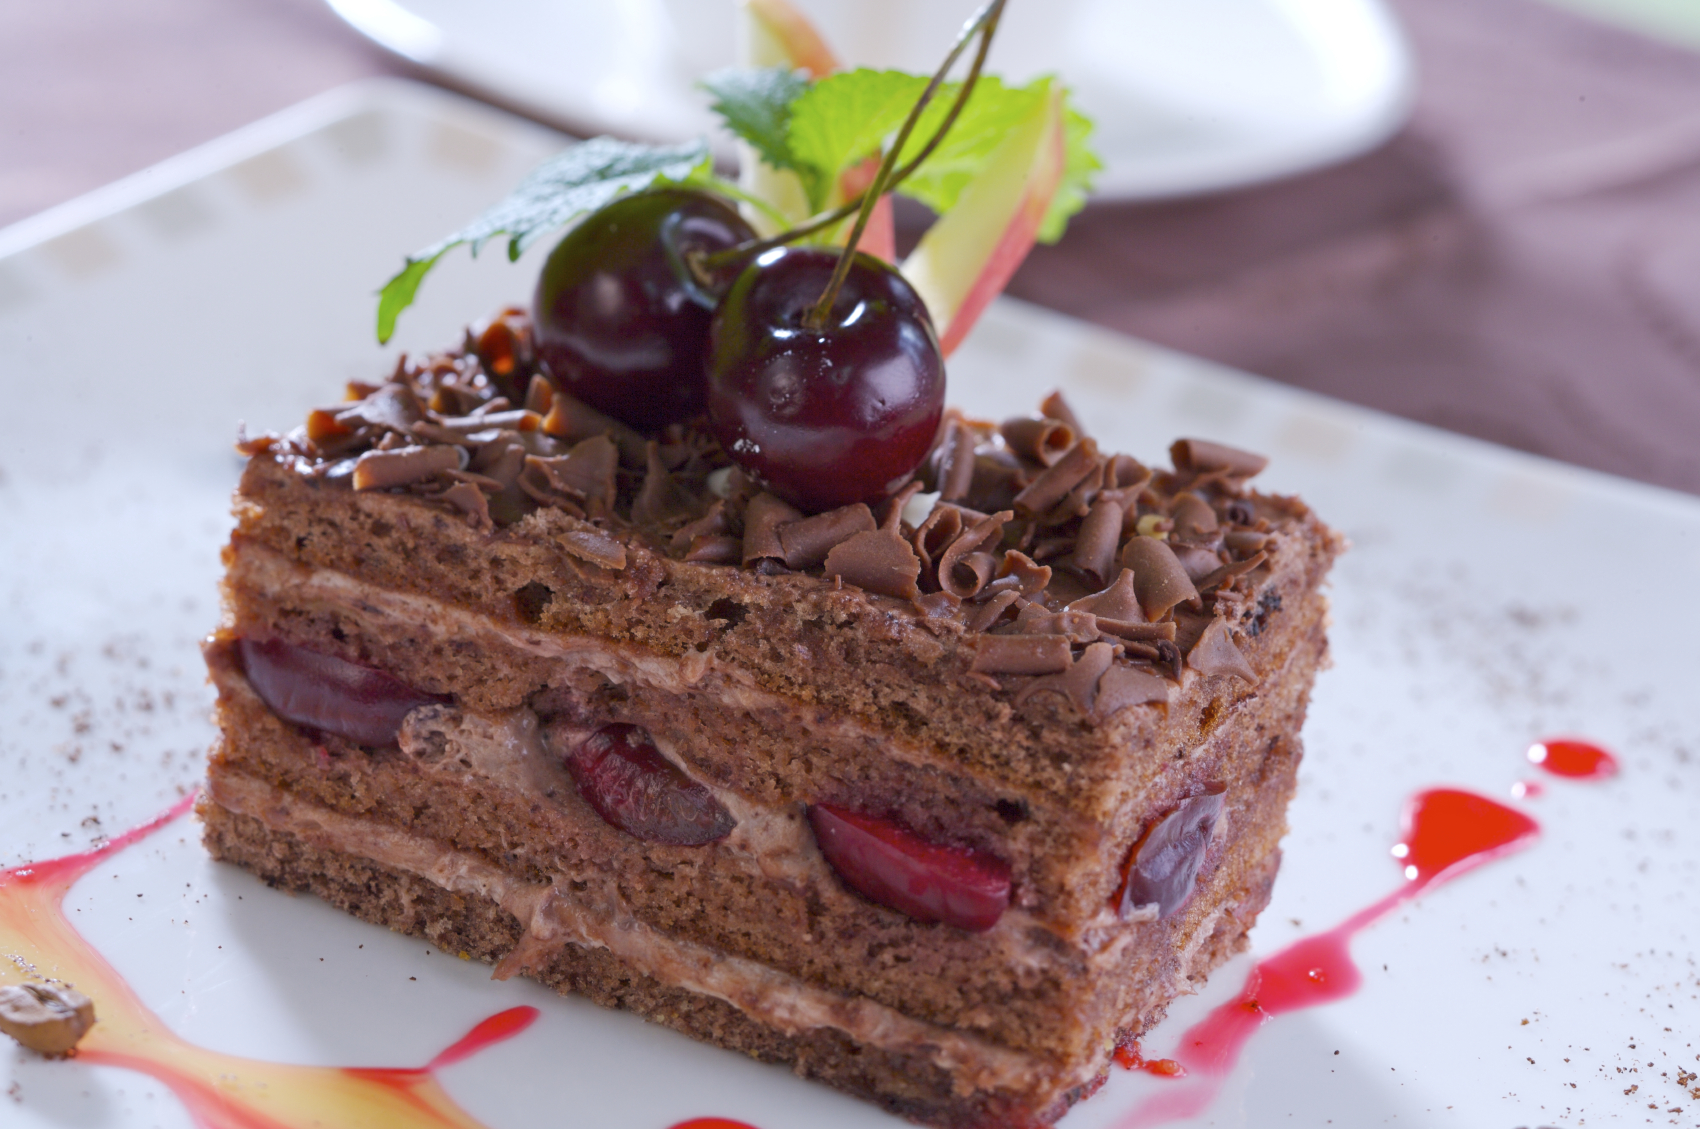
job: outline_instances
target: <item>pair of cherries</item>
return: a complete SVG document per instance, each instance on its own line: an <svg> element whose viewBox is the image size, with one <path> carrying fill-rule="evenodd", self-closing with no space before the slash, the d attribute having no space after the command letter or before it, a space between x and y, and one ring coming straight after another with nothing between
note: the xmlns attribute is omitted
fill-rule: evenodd
<svg viewBox="0 0 1700 1129"><path fill-rule="evenodd" d="M767 488L808 513L886 498L914 473L933 441L944 408L944 366L934 327L922 299L893 267L858 251L825 317L811 316L828 288L841 251L820 247L781 246L735 264L735 275L704 279L701 264L710 256L756 242L756 234L728 203L706 192L664 187L622 197L582 221L553 249L540 275L533 309L538 353L561 390L638 429L651 431L707 412L714 435L731 458Z"/></svg>

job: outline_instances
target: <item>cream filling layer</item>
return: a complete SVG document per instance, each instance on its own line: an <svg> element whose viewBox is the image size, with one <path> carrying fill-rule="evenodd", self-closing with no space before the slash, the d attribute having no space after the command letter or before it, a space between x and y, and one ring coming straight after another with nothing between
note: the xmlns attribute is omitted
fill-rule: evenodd
<svg viewBox="0 0 1700 1129"><path fill-rule="evenodd" d="M305 802L259 779L223 772L209 779L210 798L228 811L257 819L271 829L291 834L316 847L359 857L423 878L453 893L492 900L524 924L522 941L496 966L495 979L542 967L566 943L604 949L660 982L722 1000L759 1022L793 1036L820 1027L840 1030L861 1044L925 1058L951 1073L959 1095L1000 1089L1049 1099L1091 1079L1092 1063L1065 1073L1056 1064L913 1018L876 1002L822 989L760 963L664 935L638 920L611 880L572 891L518 878L478 857L448 848L434 840Z"/></svg>

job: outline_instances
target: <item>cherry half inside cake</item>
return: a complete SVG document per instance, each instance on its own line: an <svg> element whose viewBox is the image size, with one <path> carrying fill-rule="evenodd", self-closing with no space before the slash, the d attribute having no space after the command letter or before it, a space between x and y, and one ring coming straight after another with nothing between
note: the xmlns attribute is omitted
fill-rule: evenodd
<svg viewBox="0 0 1700 1129"><path fill-rule="evenodd" d="M278 640L258 641L245 638L237 640L237 650L249 684L271 710L285 720L371 747L394 744L403 719L415 708L448 700L416 689L386 673Z"/></svg>
<svg viewBox="0 0 1700 1129"><path fill-rule="evenodd" d="M683 846L702 846L727 836L736 823L708 788L694 781L662 755L645 729L631 724L616 723L602 726L563 758L582 796L608 824L644 841Z"/></svg>
<svg viewBox="0 0 1700 1129"><path fill-rule="evenodd" d="M822 854L848 886L871 900L923 922L941 922L972 932L986 931L995 925L1010 902L1011 880L1009 864L983 851L945 846L929 842L891 820L818 803L808 810Z"/></svg>

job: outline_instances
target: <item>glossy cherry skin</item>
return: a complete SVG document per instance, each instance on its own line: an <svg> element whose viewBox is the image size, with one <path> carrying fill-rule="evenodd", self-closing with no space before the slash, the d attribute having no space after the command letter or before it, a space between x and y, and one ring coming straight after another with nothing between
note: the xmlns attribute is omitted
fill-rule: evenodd
<svg viewBox="0 0 1700 1129"><path fill-rule="evenodd" d="M907 481L926 455L936 435L944 404L945 373L936 335L923 301L894 268L859 252L824 326L817 330L804 326L805 313L822 297L838 255L825 247L778 248L761 256L736 278L710 323L708 347L708 408L714 433L731 458L774 493L807 512L821 512L856 502L878 502Z"/></svg>
<svg viewBox="0 0 1700 1129"><path fill-rule="evenodd" d="M755 238L755 233L729 204L707 193L683 189L660 189L621 197L580 222L552 250L541 273L534 300L535 345L538 357L559 389L642 431L701 414L704 404L702 358L709 323L718 295L705 290L683 265L686 252L714 252Z"/></svg>
<svg viewBox="0 0 1700 1129"><path fill-rule="evenodd" d="M692 780L661 754L646 731L636 725L619 723L604 725L563 757L581 795L608 824L644 841L683 846L702 846L727 836L736 822L706 787Z"/></svg>
<svg viewBox="0 0 1700 1129"><path fill-rule="evenodd" d="M272 711L285 720L348 739L363 746L381 746L395 743L401 723L412 709L448 700L421 692L386 673L277 640L259 642L243 638L236 645L249 684Z"/></svg>
<svg viewBox="0 0 1700 1129"><path fill-rule="evenodd" d="M870 900L924 922L941 922L976 933L993 927L1009 904L1011 891L1009 864L986 852L938 845L923 839L891 820L818 803L808 810L818 845L832 868L847 885Z"/></svg>

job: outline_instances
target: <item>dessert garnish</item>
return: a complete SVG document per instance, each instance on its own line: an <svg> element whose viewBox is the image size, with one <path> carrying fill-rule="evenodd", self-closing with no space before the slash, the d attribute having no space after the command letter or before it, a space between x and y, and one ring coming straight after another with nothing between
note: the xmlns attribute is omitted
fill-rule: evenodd
<svg viewBox="0 0 1700 1129"><path fill-rule="evenodd" d="M27 1048L48 1056L61 1056L70 1052L95 1023L94 1005L89 998L68 985L34 982L0 987L0 1030Z"/></svg>
<svg viewBox="0 0 1700 1129"><path fill-rule="evenodd" d="M1097 161L1086 144L1091 125L1052 77L1015 88L981 72L1007 0L993 0L968 20L940 68L931 77L872 68L825 74L824 47L791 29L788 65L722 70L703 81L716 110L764 172L743 188L713 171L705 141L660 147L601 137L575 146L531 173L511 195L461 231L415 254L381 291L377 333L386 342L425 274L451 248L505 237L510 259L556 227L575 224L549 255L536 286L529 342L488 330L477 342L497 385L511 402L531 399L518 369L547 377L550 389L642 434L703 415L728 456L775 495L810 514L889 497L909 480L936 440L944 403L944 361L1035 240L1053 241L1083 202ZM941 217L901 265L867 252L891 246L887 193L896 191L923 202ZM945 77L971 44L977 46L964 80Z"/></svg>

